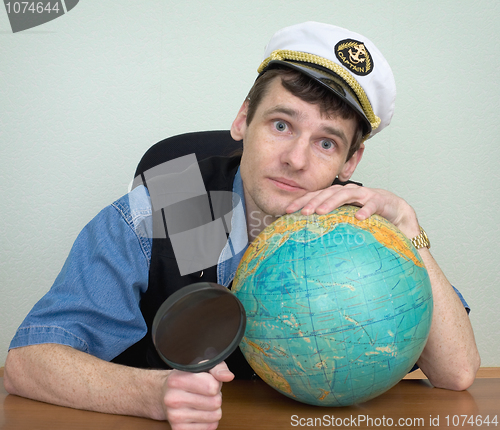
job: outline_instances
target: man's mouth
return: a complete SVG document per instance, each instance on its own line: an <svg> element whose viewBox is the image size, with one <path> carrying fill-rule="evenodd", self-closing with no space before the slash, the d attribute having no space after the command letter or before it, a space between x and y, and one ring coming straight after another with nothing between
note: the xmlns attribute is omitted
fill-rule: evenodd
<svg viewBox="0 0 500 430"><path fill-rule="evenodd" d="M277 187L284 190L289 191L302 191L305 189L304 188L294 181L286 178L280 177L273 177L268 179Z"/></svg>

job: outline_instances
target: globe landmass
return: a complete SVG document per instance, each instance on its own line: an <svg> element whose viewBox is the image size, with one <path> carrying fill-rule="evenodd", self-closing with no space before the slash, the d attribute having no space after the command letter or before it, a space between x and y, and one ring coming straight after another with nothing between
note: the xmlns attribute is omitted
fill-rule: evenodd
<svg viewBox="0 0 500 430"><path fill-rule="evenodd" d="M267 228L252 242L241 260L233 285L233 291L243 304L247 314L247 328L240 347L245 357L256 373L268 384L285 395L308 404L327 406L344 406L366 401L381 394L399 382L415 364L426 343L432 318L433 302L429 277L420 256L409 240L392 224L377 214L362 222L353 217L359 207L343 206L329 214L305 216L296 213L283 216Z"/></svg>

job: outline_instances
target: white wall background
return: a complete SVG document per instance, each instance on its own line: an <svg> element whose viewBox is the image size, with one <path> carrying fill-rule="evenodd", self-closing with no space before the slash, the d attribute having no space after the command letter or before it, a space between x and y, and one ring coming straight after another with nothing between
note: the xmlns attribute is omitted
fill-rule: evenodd
<svg viewBox="0 0 500 430"><path fill-rule="evenodd" d="M368 186L386 188L406 198L415 208L432 241L432 252L451 281L462 291L472 308L471 317L484 366L499 366L500 301L498 292L500 245L499 139L500 55L499 33L500 1L488 0L478 2L449 0L387 1L290 0L214 1L133 0L81 1L72 11L56 20L24 32L12 34L5 11L0 9L0 367L4 362L10 340L30 307L49 289L80 229L103 207L125 193L141 155L152 144L170 135L190 131L228 128L256 74L266 42L277 29L309 19L337 24L370 37L382 51L393 67L398 88L397 109L391 127L370 141L355 178Z"/></svg>

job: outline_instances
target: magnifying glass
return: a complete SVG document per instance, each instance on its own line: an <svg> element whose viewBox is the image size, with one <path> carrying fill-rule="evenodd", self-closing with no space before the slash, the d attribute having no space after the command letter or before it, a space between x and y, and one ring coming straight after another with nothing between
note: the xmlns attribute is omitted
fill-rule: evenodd
<svg viewBox="0 0 500 430"><path fill-rule="evenodd" d="M244 334L246 326L246 313L240 300L225 287L215 283L202 282L186 286L172 294L159 308L153 321L152 330L153 342L162 360L174 369L191 372L200 372L209 370L227 358L238 346Z"/></svg>

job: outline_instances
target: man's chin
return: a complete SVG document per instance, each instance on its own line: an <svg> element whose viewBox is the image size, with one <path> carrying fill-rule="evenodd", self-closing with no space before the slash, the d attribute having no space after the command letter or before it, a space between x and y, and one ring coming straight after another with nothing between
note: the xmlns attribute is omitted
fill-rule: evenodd
<svg viewBox="0 0 500 430"><path fill-rule="evenodd" d="M263 209L266 214L277 218L282 216L286 214L286 209L290 204L290 202L283 203L277 202L271 202L270 204L266 205Z"/></svg>
<svg viewBox="0 0 500 430"><path fill-rule="evenodd" d="M257 199L254 200L260 210L267 215L275 217L280 217L286 214L286 210L290 205L294 201L300 196L291 195L287 192L285 196L284 194L277 192L273 193L266 193L267 195L263 193L257 196ZM258 198L263 196L264 194L265 198Z"/></svg>

